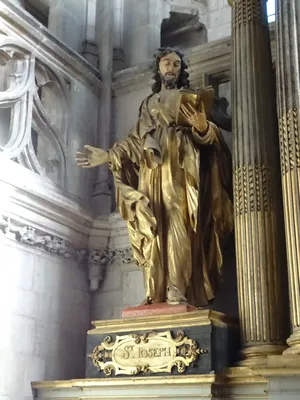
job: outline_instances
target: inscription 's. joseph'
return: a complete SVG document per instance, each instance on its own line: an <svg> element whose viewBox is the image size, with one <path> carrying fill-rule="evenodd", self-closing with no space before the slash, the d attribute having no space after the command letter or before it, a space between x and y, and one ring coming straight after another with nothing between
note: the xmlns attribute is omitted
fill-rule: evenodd
<svg viewBox="0 0 300 400"><path fill-rule="evenodd" d="M160 347L146 349L141 347L137 347L130 345L131 346L126 346L124 347L124 351L121 357L125 359L126 360L131 359L144 358L142 359L149 358L159 358L172 357L176 356L176 349L171 347L158 348Z"/></svg>

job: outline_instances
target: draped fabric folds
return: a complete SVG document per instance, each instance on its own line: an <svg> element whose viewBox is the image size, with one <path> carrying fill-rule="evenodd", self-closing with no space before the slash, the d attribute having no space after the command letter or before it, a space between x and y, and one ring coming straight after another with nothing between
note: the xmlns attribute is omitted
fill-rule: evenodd
<svg viewBox="0 0 300 400"><path fill-rule="evenodd" d="M196 306L203 306L213 299L222 263L221 241L233 229L233 214L231 194L231 160L230 153L217 127L211 121L206 135L202 136L194 129L167 124L160 116L160 103L165 101L167 110L169 102L158 94L154 94L145 99L140 108L138 122L124 141L117 142L109 151L110 159L110 167L114 175L116 190L116 201L123 219L127 221L130 240L135 260L144 270L146 296L156 303L166 301L168 287L174 287L187 298L189 303ZM173 104L169 109L170 116L175 119Z"/></svg>

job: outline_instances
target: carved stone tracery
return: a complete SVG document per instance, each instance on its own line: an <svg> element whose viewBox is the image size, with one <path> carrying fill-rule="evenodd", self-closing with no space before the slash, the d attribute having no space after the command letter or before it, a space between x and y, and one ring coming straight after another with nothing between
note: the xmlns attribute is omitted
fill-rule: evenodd
<svg viewBox="0 0 300 400"><path fill-rule="evenodd" d="M22 41L12 37L0 34L0 64L7 69L6 82L1 82L5 89L0 92L0 109L10 107L13 116L10 123L7 141L0 148L0 153L11 159L16 159L19 163L37 173L48 178L58 184L64 187L66 171L66 157L68 125L68 119L67 84L57 71L53 71L51 67L43 64L35 57ZM44 141L48 142L39 150L38 138L41 138L40 146ZM33 131L37 136L33 144Z"/></svg>
<svg viewBox="0 0 300 400"><path fill-rule="evenodd" d="M0 92L0 108L5 108L10 107L13 117L12 121L9 128L9 132L7 141L4 145L0 146L0 151L5 153L6 157L13 158L19 155L30 139L31 131L31 112L33 100L34 77L35 59L33 55L25 48L22 42L17 39L8 37L4 35L0 35L0 60L2 66L7 66L8 72L6 85L6 90Z"/></svg>

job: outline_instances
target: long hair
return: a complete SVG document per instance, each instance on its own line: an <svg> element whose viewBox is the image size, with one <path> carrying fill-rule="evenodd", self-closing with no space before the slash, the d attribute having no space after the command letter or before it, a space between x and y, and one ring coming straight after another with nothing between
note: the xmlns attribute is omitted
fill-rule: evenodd
<svg viewBox="0 0 300 400"><path fill-rule="evenodd" d="M183 53L175 49L168 47L164 48L159 48L154 56L153 71L154 75L153 76L154 82L152 86L152 93L158 93L161 89L162 84L161 77L159 69L159 64L161 59L167 55L171 53L176 53L180 57L181 63L181 70L178 78L177 85L178 90L182 87L186 89L189 88L189 82L188 78L189 74L186 70L188 66L185 62Z"/></svg>

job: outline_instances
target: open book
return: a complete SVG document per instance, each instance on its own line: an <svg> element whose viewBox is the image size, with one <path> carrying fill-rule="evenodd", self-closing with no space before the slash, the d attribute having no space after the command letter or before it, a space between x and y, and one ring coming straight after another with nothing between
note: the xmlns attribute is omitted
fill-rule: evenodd
<svg viewBox="0 0 300 400"><path fill-rule="evenodd" d="M179 95L177 106L176 125L185 126L190 126L190 125L181 111L180 108L183 103L185 105L190 104L195 110L201 110L201 101L203 102L204 108L207 118L210 116L213 104L214 98L214 89L211 87L207 87L199 91L193 91L186 89L180 90Z"/></svg>

